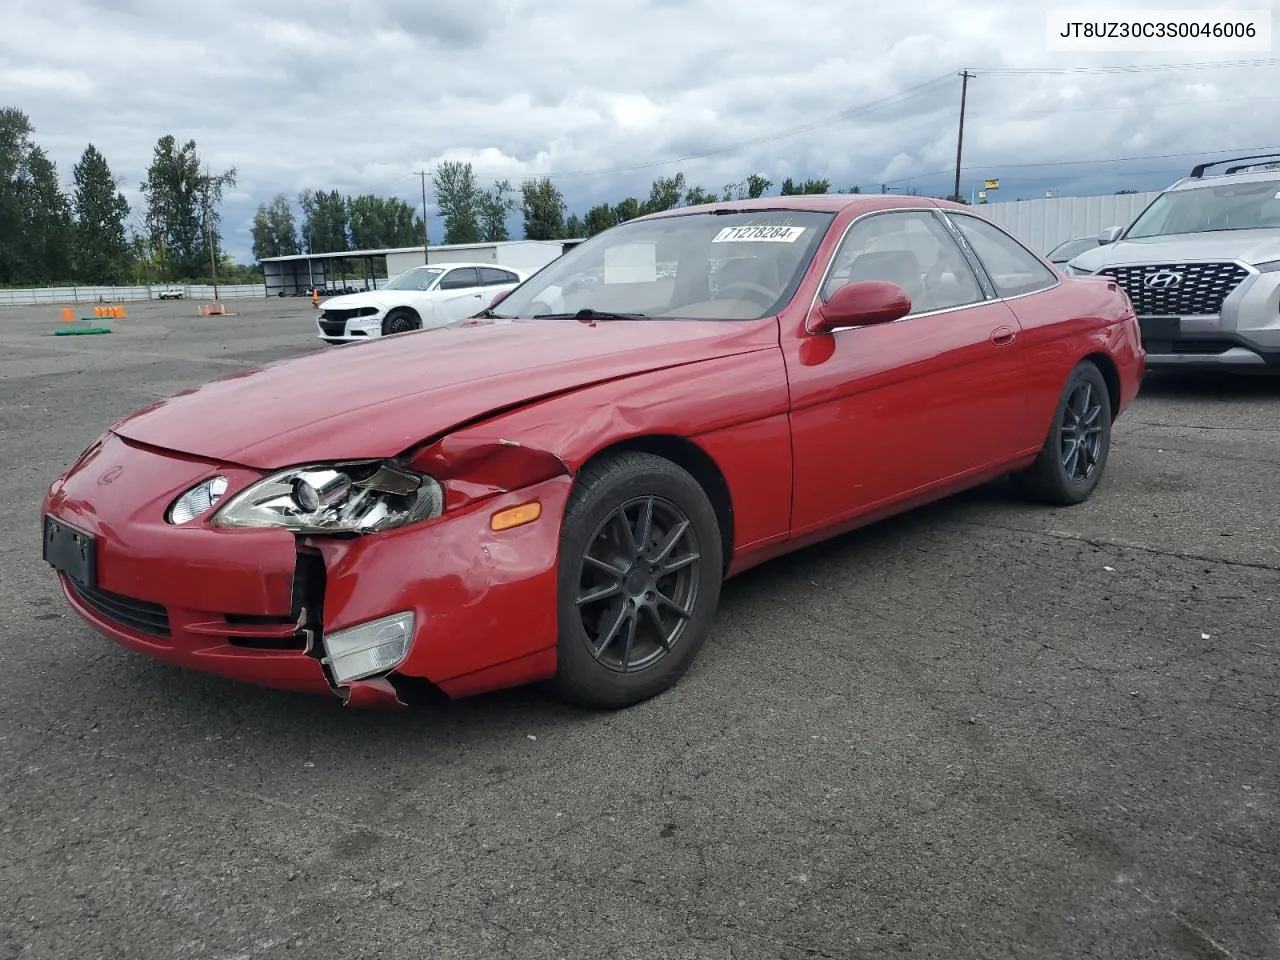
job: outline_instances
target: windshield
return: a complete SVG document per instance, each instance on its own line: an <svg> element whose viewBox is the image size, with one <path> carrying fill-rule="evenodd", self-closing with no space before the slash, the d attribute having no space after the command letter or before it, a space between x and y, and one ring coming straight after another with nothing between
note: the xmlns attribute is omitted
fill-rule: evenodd
<svg viewBox="0 0 1280 960"><path fill-rule="evenodd" d="M415 290L420 291L427 290L443 272L441 268L417 267L404 272L388 282L383 286L383 290Z"/></svg>
<svg viewBox="0 0 1280 960"><path fill-rule="evenodd" d="M1065 262L1079 254L1100 245L1096 238L1081 238L1064 242L1049 253L1048 259L1054 262Z"/></svg>
<svg viewBox="0 0 1280 960"><path fill-rule="evenodd" d="M574 314L586 309L599 314L627 314L633 317L732 320L754 320L777 313L791 299L834 215L822 212L760 209L727 213L696 213L625 222L581 243L546 267L500 302L496 309L504 317Z"/></svg>
<svg viewBox="0 0 1280 960"><path fill-rule="evenodd" d="M1190 233L1217 231L1280 228L1280 179L1257 182L1244 182L1163 193L1140 215L1125 235L1126 240Z"/></svg>

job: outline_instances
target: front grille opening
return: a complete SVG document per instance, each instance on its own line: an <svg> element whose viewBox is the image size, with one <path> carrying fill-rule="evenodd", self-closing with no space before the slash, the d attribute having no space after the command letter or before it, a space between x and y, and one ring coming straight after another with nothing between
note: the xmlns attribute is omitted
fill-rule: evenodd
<svg viewBox="0 0 1280 960"><path fill-rule="evenodd" d="M285 651L303 651L307 649L309 636L315 646L319 641L323 610L323 593L325 573L322 556L301 550L297 555L292 592L292 611L289 617L229 614L224 618L228 625L240 627L279 627L296 626L301 620L301 626L289 636L250 635L227 635L226 640L231 645L251 649Z"/></svg>
<svg viewBox="0 0 1280 960"><path fill-rule="evenodd" d="M1129 297L1138 316L1202 316L1220 314L1225 299L1249 276L1249 271L1239 264L1230 262L1213 263L1167 263L1112 267L1099 271L1099 275L1112 276Z"/></svg>
<svg viewBox="0 0 1280 960"><path fill-rule="evenodd" d="M1224 353L1236 345L1232 342L1212 339L1194 340L1163 341L1154 339L1148 340L1144 339L1143 344L1146 353L1159 355L1177 354L1210 356Z"/></svg>
<svg viewBox="0 0 1280 960"><path fill-rule="evenodd" d="M120 595L96 587L91 588L73 579L67 578L76 597L85 605L107 620L132 631L157 638L171 639L171 627L167 610L161 605Z"/></svg>

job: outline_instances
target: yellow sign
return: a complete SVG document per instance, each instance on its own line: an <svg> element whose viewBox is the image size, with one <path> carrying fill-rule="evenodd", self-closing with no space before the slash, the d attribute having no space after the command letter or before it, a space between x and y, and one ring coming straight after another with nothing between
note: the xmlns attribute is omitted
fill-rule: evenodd
<svg viewBox="0 0 1280 960"><path fill-rule="evenodd" d="M999 179L987 179L985 182L985 186L986 190L995 190L999 188Z"/></svg>

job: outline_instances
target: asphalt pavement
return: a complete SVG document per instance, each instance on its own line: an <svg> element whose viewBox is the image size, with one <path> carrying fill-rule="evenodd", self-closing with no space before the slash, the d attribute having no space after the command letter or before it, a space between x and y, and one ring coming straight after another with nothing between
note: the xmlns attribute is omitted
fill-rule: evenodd
<svg viewBox="0 0 1280 960"><path fill-rule="evenodd" d="M0 957L46 960L258 960L262 958L811 958L1280 958L1280 669L1280 380L1154 377L1116 430L1108 475L1089 504L1061 511L1022 505L999 483L783 559L730 581L714 635L686 679L666 695L621 713L579 712L529 688L392 715L343 710L335 701L263 691L158 665L102 639L68 610L40 556L38 504L45 487L113 418L184 387L269 360L320 348L306 300L230 301L231 317L199 318L192 303L134 304L109 336L54 337L59 307L0 310L0 441L7 478L0 488Z"/></svg>

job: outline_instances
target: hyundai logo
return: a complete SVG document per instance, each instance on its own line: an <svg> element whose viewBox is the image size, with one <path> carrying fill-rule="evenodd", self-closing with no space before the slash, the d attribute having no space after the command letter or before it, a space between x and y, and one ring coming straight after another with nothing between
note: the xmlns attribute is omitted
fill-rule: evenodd
<svg viewBox="0 0 1280 960"><path fill-rule="evenodd" d="M1163 270L1151 274L1144 278L1143 283L1146 288L1157 290L1165 290L1177 287L1181 283L1183 275L1178 272Z"/></svg>

